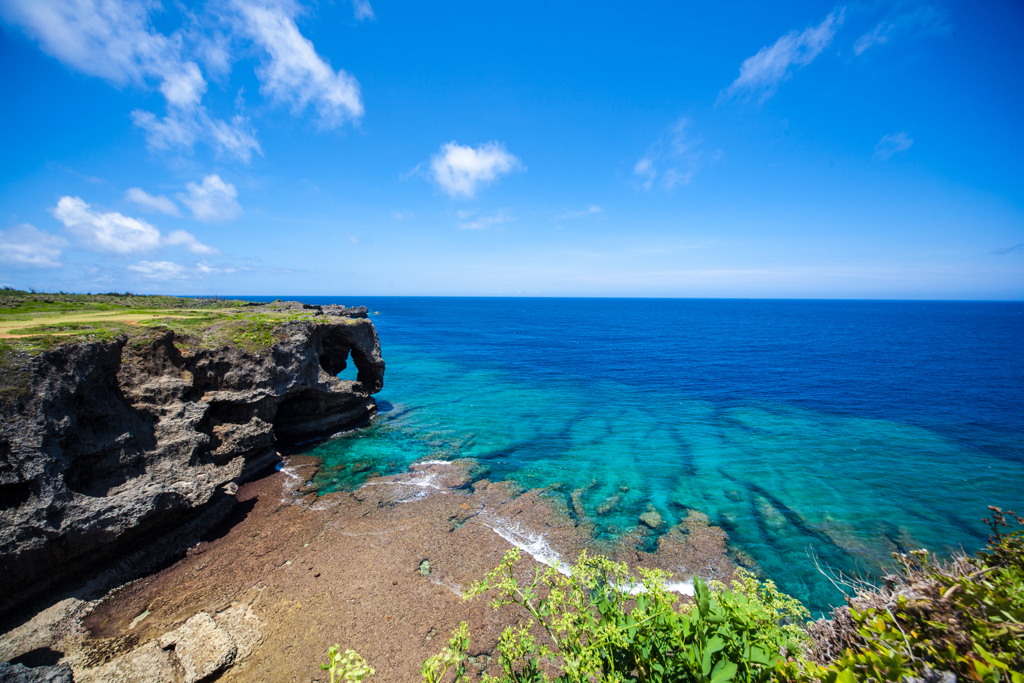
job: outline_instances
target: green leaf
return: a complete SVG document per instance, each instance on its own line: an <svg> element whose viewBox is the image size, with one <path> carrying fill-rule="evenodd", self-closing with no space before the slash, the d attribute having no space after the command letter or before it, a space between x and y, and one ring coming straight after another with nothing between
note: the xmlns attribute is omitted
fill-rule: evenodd
<svg viewBox="0 0 1024 683"><path fill-rule="evenodd" d="M836 677L836 683L857 683L856 677L851 669L847 668L839 672Z"/></svg>
<svg viewBox="0 0 1024 683"><path fill-rule="evenodd" d="M726 644L724 639L719 636L715 636L709 640L706 646L706 652L712 654L716 653L724 648Z"/></svg>
<svg viewBox="0 0 1024 683"><path fill-rule="evenodd" d="M710 678L712 683L720 683L731 680L735 675L738 669L738 665L732 661L722 660L712 670Z"/></svg>

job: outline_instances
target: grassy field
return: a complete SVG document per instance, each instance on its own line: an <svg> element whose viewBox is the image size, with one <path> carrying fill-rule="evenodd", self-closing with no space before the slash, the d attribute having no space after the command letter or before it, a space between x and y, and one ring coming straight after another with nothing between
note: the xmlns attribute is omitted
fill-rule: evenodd
<svg viewBox="0 0 1024 683"><path fill-rule="evenodd" d="M189 343L207 347L225 344L236 344L256 352L270 348L274 341L274 331L281 323L296 320L329 321L322 316L315 316L312 311L280 309L277 302L257 305L238 300L121 294L98 294L36 293L5 288L0 290L0 363L10 364L15 356L21 358L62 345L84 341L107 340L121 335L146 336L155 329L169 329L189 338L178 345L187 347ZM331 323L346 319L330 318Z"/></svg>

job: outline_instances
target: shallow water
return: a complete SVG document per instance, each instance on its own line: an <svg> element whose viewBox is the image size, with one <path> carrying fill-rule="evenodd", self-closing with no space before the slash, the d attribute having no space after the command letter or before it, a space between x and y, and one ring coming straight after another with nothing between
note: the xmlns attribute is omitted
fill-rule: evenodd
<svg viewBox="0 0 1024 683"><path fill-rule="evenodd" d="M1024 508L1024 387L1024 303L671 300L364 298L304 298L310 303L361 303L373 309L387 367L380 414L373 426L326 441L305 452L325 459L316 480L323 491L354 488L371 475L399 470L419 459L479 458L491 479L513 479L528 487L560 484L563 494L586 487L582 503L604 539L630 530L650 504L671 524L683 520L688 509L698 509L728 531L734 551L817 612L842 600L811 559L845 572L876 572L894 552L923 547L940 552L984 546L986 504Z"/></svg>

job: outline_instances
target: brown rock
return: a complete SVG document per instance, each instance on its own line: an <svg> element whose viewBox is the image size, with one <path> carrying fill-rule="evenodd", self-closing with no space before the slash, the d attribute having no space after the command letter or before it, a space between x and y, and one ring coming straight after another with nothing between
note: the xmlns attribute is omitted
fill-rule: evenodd
<svg viewBox="0 0 1024 683"><path fill-rule="evenodd" d="M639 520L645 525L653 529L658 529L662 524L662 517L657 511L649 511L639 515Z"/></svg>
<svg viewBox="0 0 1024 683"><path fill-rule="evenodd" d="M163 635L158 641L160 648L166 651L173 648L175 657L184 670L184 678L182 683L195 683L223 670L234 662L237 654L237 645L227 632L220 628L209 614L203 612L188 619L180 628Z"/></svg>

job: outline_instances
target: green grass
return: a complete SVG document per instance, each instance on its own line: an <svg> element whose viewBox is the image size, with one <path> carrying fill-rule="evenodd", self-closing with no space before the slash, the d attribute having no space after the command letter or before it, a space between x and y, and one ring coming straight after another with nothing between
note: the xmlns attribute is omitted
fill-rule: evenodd
<svg viewBox="0 0 1024 683"><path fill-rule="evenodd" d="M81 311L94 311L134 309L155 309L198 308L209 309L232 308L247 305L245 301L210 298L188 298L158 295L134 295L130 293L84 294L30 292L8 288L0 288L0 316L39 313L63 313Z"/></svg>

